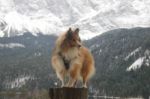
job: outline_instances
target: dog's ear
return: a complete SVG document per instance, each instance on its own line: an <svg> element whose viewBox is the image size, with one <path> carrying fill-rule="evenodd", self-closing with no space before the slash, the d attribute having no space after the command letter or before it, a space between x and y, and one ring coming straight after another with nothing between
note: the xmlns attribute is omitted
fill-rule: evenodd
<svg viewBox="0 0 150 99"><path fill-rule="evenodd" d="M76 28L74 32L74 33L78 34L79 32L79 28Z"/></svg>
<svg viewBox="0 0 150 99"><path fill-rule="evenodd" d="M71 32L72 31L70 26L69 29L67 32Z"/></svg>
<svg viewBox="0 0 150 99"><path fill-rule="evenodd" d="M68 30L66 35L67 39L71 39L72 37L72 31L70 27L69 30Z"/></svg>

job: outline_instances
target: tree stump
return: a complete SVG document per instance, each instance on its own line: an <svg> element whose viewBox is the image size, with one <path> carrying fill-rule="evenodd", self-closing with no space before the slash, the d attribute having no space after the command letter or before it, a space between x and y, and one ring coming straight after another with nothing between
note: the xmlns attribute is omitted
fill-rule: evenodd
<svg viewBox="0 0 150 99"><path fill-rule="evenodd" d="M88 92L87 88L69 88L65 87L63 88L51 88L49 89L49 93L50 99L88 99Z"/></svg>

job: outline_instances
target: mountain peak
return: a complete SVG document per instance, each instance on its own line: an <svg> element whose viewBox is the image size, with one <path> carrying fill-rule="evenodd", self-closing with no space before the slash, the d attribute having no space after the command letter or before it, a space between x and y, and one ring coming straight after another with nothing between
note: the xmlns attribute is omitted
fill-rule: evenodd
<svg viewBox="0 0 150 99"><path fill-rule="evenodd" d="M38 0L34 1L30 0L23 1L15 0L0 0L0 25L4 23L5 23L3 27L4 28L0 28L0 36L12 36L24 33L25 32L30 32L34 34L35 35L40 32L44 34L58 34L62 32L62 31L70 26L75 26L81 28L81 38L85 39L89 39L93 37L106 31L118 28L123 28L142 27L146 27L150 26L149 22L150 18L148 17L150 14L150 8L149 6L150 2L147 0L148 1L142 0L130 0L126 1L118 0L90 0L86 1L76 0L77 1L71 0L63 0L65 1L58 0L52 1L54 0ZM90 35L87 37L85 37L85 34Z"/></svg>

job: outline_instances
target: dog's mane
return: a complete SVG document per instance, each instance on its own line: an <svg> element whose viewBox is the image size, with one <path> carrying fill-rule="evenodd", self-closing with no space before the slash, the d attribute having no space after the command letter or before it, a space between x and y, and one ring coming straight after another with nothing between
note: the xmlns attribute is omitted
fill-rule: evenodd
<svg viewBox="0 0 150 99"><path fill-rule="evenodd" d="M62 49L62 45L65 46L64 42L65 44L66 42L65 41L66 37L66 33L63 33L61 36L60 35L56 41L56 49L59 50L55 52L60 52Z"/></svg>

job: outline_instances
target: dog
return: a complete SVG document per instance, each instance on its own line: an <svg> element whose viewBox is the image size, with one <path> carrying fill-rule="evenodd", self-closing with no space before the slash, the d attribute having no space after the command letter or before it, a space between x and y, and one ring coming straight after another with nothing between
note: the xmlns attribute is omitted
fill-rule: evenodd
<svg viewBox="0 0 150 99"><path fill-rule="evenodd" d="M82 81L83 87L87 88L87 83L90 78L94 75L95 71L94 59L91 53L81 42L81 40L79 36L79 28L77 28L73 30L70 27L67 31L60 36L58 38L56 41L55 46L53 50L51 58L51 62L52 66L55 71L57 76L61 81L62 84L60 85L63 87L74 87L76 83L76 81L80 80L82 77ZM67 84L64 84L64 79L66 76L67 75L69 76L69 80L68 80Z"/></svg>

